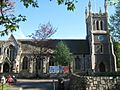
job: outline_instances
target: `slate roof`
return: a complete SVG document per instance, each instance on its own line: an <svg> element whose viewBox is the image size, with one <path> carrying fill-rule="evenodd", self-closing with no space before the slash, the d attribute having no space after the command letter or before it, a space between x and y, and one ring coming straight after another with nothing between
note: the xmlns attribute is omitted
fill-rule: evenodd
<svg viewBox="0 0 120 90"><path fill-rule="evenodd" d="M49 48L55 49L56 46L58 42L62 41L67 45L71 52L71 53L76 54L89 54L90 52L89 48L89 44L87 40L79 39L49 39L45 40L45 42L49 42L48 45ZM33 41L29 39L28 40L22 39L24 40L17 40L24 44L30 44L34 45L34 42Z"/></svg>

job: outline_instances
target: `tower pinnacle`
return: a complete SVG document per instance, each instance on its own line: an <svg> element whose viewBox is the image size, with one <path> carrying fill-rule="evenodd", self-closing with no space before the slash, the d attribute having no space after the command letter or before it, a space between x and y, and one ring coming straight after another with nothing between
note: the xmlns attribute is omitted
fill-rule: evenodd
<svg viewBox="0 0 120 90"><path fill-rule="evenodd" d="M104 4L105 12L106 14L108 10L107 1L108 0L105 0Z"/></svg>
<svg viewBox="0 0 120 90"><path fill-rule="evenodd" d="M88 3L89 10L89 14L90 14L92 9L91 8L91 0L89 0L89 5Z"/></svg>
<svg viewBox="0 0 120 90"><path fill-rule="evenodd" d="M87 11L87 7L85 7L85 13L86 19L88 14Z"/></svg>

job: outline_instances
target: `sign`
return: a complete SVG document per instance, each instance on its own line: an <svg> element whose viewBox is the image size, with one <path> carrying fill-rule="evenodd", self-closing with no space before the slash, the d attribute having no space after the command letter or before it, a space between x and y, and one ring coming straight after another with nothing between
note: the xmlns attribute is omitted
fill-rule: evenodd
<svg viewBox="0 0 120 90"><path fill-rule="evenodd" d="M64 73L69 73L69 66L64 66Z"/></svg>
<svg viewBox="0 0 120 90"><path fill-rule="evenodd" d="M63 66L59 66L59 72L62 73L64 72L64 67Z"/></svg>
<svg viewBox="0 0 120 90"><path fill-rule="evenodd" d="M69 66L49 66L49 73L69 73Z"/></svg>
<svg viewBox="0 0 120 90"><path fill-rule="evenodd" d="M49 66L49 73L59 73L59 66Z"/></svg>

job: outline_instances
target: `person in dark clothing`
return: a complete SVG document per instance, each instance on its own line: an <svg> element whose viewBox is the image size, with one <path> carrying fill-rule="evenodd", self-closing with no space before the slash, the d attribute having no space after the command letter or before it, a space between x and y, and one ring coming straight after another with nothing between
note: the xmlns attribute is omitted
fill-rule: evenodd
<svg viewBox="0 0 120 90"><path fill-rule="evenodd" d="M58 81L58 86L57 90L64 90L64 79L63 78L59 78Z"/></svg>

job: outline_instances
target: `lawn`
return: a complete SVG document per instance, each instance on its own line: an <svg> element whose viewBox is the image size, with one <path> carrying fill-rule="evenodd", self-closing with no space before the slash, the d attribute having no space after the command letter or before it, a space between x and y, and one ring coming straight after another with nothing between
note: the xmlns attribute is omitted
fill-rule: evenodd
<svg viewBox="0 0 120 90"><path fill-rule="evenodd" d="M3 84L3 86L2 86L2 83L0 83L0 90L7 90L11 85L8 84ZM3 88L2 87L3 87Z"/></svg>

